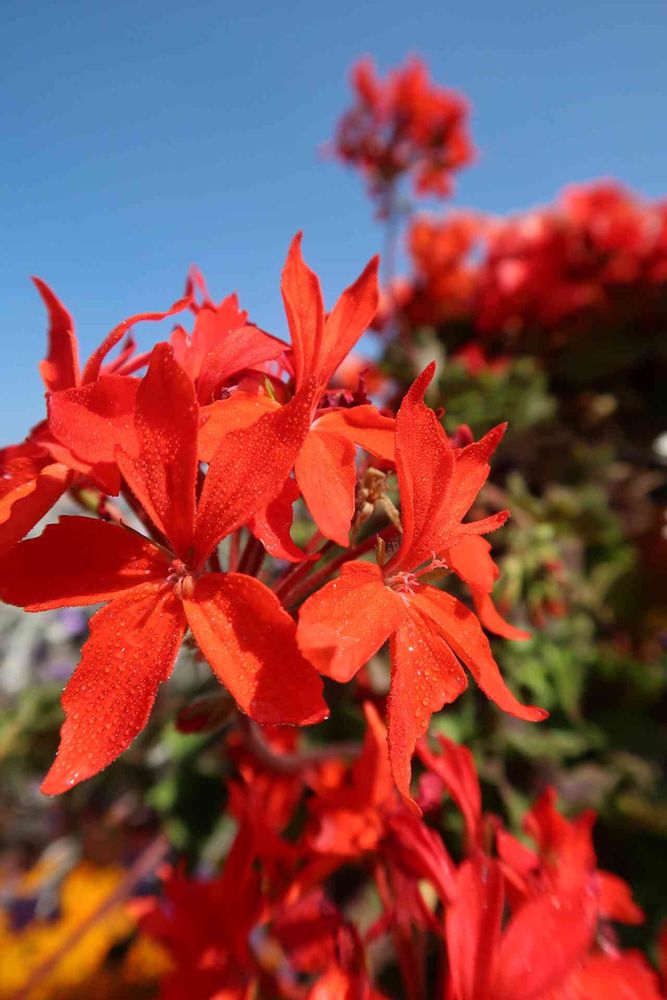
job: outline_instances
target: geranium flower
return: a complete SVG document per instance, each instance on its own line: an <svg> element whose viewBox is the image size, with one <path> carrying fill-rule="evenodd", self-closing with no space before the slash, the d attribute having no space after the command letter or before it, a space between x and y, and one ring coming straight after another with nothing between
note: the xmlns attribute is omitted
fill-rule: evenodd
<svg viewBox="0 0 667 1000"><path fill-rule="evenodd" d="M431 81L426 65L419 58L411 58L401 67L390 72L384 81L379 79L372 60L364 57L352 68L351 79L356 101L339 121L333 146L336 154L344 161L358 167L367 179L371 195L379 199L381 216L387 213L387 188L403 175L411 175L415 194L443 196L451 193L453 173L472 161L474 153L467 129L468 104L459 94L436 85Z"/></svg>
<svg viewBox="0 0 667 1000"><path fill-rule="evenodd" d="M221 387L241 372L280 358L288 348L287 344L249 323L247 312L240 310L236 293L229 295L217 306L211 299L200 271L193 267L185 291L193 297L198 288L202 292L203 302L195 304L194 298L191 304L195 317L192 334L179 324L172 333L170 339L176 358L193 380L200 406L212 402Z"/></svg>
<svg viewBox="0 0 667 1000"><path fill-rule="evenodd" d="M482 690L506 712L529 721L541 720L548 714L539 708L522 705L506 687L477 617L456 598L421 581L419 576L442 563L439 556L467 538L494 530L507 520L506 511L475 522L462 522L489 474L488 459L503 432L497 427L482 439L455 452L433 412L424 405L423 396L436 368L431 364L416 380L402 402L396 421L396 458L403 530L400 550L383 565L352 561L344 565L339 577L311 596L301 608L298 632L300 648L321 673L343 683L351 679L386 640L390 639L392 673L389 700L389 747L394 778L401 793L408 798L412 755L417 740L426 732L431 714L457 698L468 684L460 663L468 668Z"/></svg>
<svg viewBox="0 0 667 1000"><path fill-rule="evenodd" d="M377 258L373 258L356 281L344 291L326 318L318 276L305 265L301 252L301 234L297 234L291 245L283 273L282 290L292 341L296 392L300 391L309 379L316 381L317 389L312 398L311 427L295 464L296 483L320 532L342 546L347 546L351 522L354 514L356 477L355 445L386 461L394 461L394 421L369 404L337 408L319 406L333 374L368 327L377 309ZM203 423L200 439L200 457L206 462L214 450L220 437L231 427L249 426L263 413L277 411L283 404L272 395L254 394L240 390L227 400L218 401L203 409ZM274 508L263 516L273 525L273 537L266 529L256 531L270 552L282 558L299 559L304 555L290 542L291 506L295 493L289 485L281 509Z"/></svg>
<svg viewBox="0 0 667 1000"><path fill-rule="evenodd" d="M282 486L308 430L313 387L309 384L286 406L262 418L253 427L226 435L212 459L201 492L196 496L198 411L192 381L176 362L170 345L155 346L147 373L136 394L135 425L137 448L133 456L117 449L116 458L123 476L151 519L164 546L122 526L83 517L64 517L38 538L21 542L0 559L0 594L4 601L32 610L110 602L91 619L91 633L78 666L62 697L66 714L58 755L41 788L49 794L59 793L104 768L126 749L147 721L159 684L168 678L188 625L209 664L243 710L259 722L304 724L321 720L326 714L319 678L295 645L295 625L274 594L256 579L235 573L206 572L207 559L220 540L240 526Z"/></svg>
<svg viewBox="0 0 667 1000"><path fill-rule="evenodd" d="M161 320L186 307L188 299L179 300L168 311L138 314L120 323L93 354L81 373L74 324L70 313L45 283L36 277L34 282L45 304L49 317L47 357L39 365L49 404L49 419L34 427L24 443L0 450L0 553L21 539L46 514L79 474L96 482L105 493L118 493L120 478L115 463L114 450L131 428L137 381L114 373L115 366L105 375L102 365L107 355L133 324L145 320Z"/></svg>

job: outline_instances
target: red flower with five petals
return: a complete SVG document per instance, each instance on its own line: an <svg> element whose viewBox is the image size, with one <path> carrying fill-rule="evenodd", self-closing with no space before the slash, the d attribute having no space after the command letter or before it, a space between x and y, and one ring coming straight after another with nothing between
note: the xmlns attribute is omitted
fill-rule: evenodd
<svg viewBox="0 0 667 1000"><path fill-rule="evenodd" d="M318 676L296 647L294 623L273 593L256 579L235 573L206 572L207 558L221 539L241 525L280 488L292 466L309 426L312 386L308 385L287 406L262 418L253 427L226 435L212 458L200 495L196 496L198 411L192 381L174 359L172 348L160 343L153 351L148 371L137 392L135 416L136 454L117 451L116 459L125 479L149 515L164 546L122 526L83 517L67 517L48 527L40 537L19 543L0 559L0 593L2 599L32 611L110 601L91 619L91 633L80 662L62 697L66 715L58 755L42 786L45 793L56 794L103 769L125 750L146 724L159 684L169 677L187 626L217 677L227 686L241 708L259 722L304 724L320 721L327 713Z"/></svg>
<svg viewBox="0 0 667 1000"><path fill-rule="evenodd" d="M349 680L389 638L392 668L388 726L390 755L395 781L403 796L410 797L411 757L418 739L426 732L431 714L457 698L468 684L460 663L464 663L484 692L503 710L524 720L537 721L547 716L543 709L522 705L506 687L477 617L455 597L420 581L419 576L434 565L443 565L438 558L466 538L494 530L506 521L506 511L477 522L462 522L489 474L488 459L504 430L496 427L480 441L455 451L432 411L422 401L435 368L432 364L420 375L404 398L396 420L396 457L403 531L400 549L383 567L362 561L344 564L340 577L313 594L301 608L298 632L299 647L321 673L343 683Z"/></svg>

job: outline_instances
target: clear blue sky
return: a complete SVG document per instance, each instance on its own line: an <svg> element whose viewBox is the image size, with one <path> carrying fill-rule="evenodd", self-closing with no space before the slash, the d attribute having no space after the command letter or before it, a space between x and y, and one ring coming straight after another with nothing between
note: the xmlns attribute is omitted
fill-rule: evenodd
<svg viewBox="0 0 667 1000"><path fill-rule="evenodd" d="M3 332L0 342L1 443L18 440L43 410L36 365L44 350L44 315L27 276L35 272L50 283L74 314L85 354L119 319L138 310L163 308L180 294L188 263L197 261L217 296L236 288L255 322L285 336L278 277L288 242L298 227L305 230L305 251L330 297L354 276L382 241L358 177L316 154L348 100L347 69L358 55L371 52L384 70L412 51L426 57L437 80L466 92L473 105L473 136L482 156L458 181L456 203L501 213L548 201L566 182L615 175L650 197L667 193L665 110L667 106L667 5L664 1L538 0L409 0L270 3L155 0L5 0L0 13L0 209L4 257L0 274Z"/></svg>

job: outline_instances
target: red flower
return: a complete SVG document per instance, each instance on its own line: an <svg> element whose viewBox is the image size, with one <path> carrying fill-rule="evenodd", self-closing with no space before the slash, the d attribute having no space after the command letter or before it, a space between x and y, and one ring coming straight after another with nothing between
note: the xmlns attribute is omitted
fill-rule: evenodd
<svg viewBox="0 0 667 1000"><path fill-rule="evenodd" d="M323 300L318 278L302 261L300 233L291 244L283 274L282 291L291 334L297 392L312 378L316 384L311 413L311 427L295 464L296 483L321 534L347 547L351 522L354 515L356 477L355 444L387 462L394 460L393 419L382 415L370 403L346 408L318 407L332 375L368 327L377 309L377 258L373 258L356 281L342 293L332 311L325 317ZM217 445L220 435L230 427L250 426L264 412L278 412L282 404L271 395L253 395L239 390L229 399L204 408L204 423L200 437L200 457L206 462ZM284 498L282 509L271 508L254 527L270 553L282 558L299 559L304 556L289 540L293 494ZM266 532L266 520L273 522L273 532Z"/></svg>
<svg viewBox="0 0 667 1000"><path fill-rule="evenodd" d="M458 874L456 896L446 915L446 940L450 974L448 1000L541 1000L562 983L588 953L595 930L595 909L593 900L582 887L567 895L546 894L528 902L514 914L506 927L502 928L504 901L503 876L498 862L480 856L463 863Z"/></svg>
<svg viewBox="0 0 667 1000"><path fill-rule="evenodd" d="M287 349L288 345L247 322L247 313L239 309L236 294L229 295L217 307L206 294L203 304L195 308L195 322L191 335L181 326L176 327L170 339L176 358L195 383L198 401L202 405L212 402L221 387L244 371L280 358ZM187 287L193 291L194 275L203 285L203 278L196 270Z"/></svg>
<svg viewBox="0 0 667 1000"><path fill-rule="evenodd" d="M294 624L271 591L253 578L233 573L205 572L208 556L223 537L238 528L281 487L308 430L312 390L308 383L290 404L266 416L251 428L226 435L212 458L200 496L196 499L198 409L191 380L174 359L172 348L162 343L154 348L148 371L137 392L135 416L136 455L117 451L117 461L124 477L166 544L161 546L121 526L80 517L63 518L36 539L21 542L0 559L0 594L4 600L32 611L110 601L94 618L80 664L62 696L66 714L58 756L42 787L47 793L58 793L103 769L125 750L147 721L159 684L168 678L188 625L206 659L244 711L260 722L304 724L321 720L327 714L318 677L296 648Z"/></svg>
<svg viewBox="0 0 667 1000"><path fill-rule="evenodd" d="M497 836L498 851L507 877L516 893L527 897L543 891L571 891L574 886L586 885L588 892L596 897L600 918L635 925L644 922L644 913L632 898L630 887L617 875L598 869L592 838L595 815L590 809L573 820L568 820L556 809L556 790L549 786L526 815L523 825L525 831L537 845L537 854L505 831L499 830Z"/></svg>
<svg viewBox="0 0 667 1000"><path fill-rule="evenodd" d="M432 364L421 374L404 398L396 420L396 457L403 526L400 550L383 567L360 561L345 564L339 577L310 597L301 609L298 633L300 648L321 673L341 682L349 681L387 639L391 640L392 679L389 700L389 744L393 775L402 794L409 798L411 758L417 740L426 732L431 714L457 698L467 685L461 662L468 668L483 691L504 710L530 722L545 718L545 711L520 704L506 686L476 616L455 598L419 581L420 574L441 563L437 558L465 538L493 530L506 520L506 512L476 522L462 523L489 473L488 459L504 430L498 427L482 439L455 452L432 411L425 406L422 398L435 370Z"/></svg>
<svg viewBox="0 0 667 1000"><path fill-rule="evenodd" d="M473 160L473 151L467 130L467 105L461 95L432 84L426 65L420 60L412 57L402 68L391 71L385 81L378 80L372 59L367 58L359 61L352 69L352 85L356 93L356 103L339 121L334 142L335 151L344 161L359 167L368 180L370 192L375 198L386 199L387 190L400 175L411 174L416 194L448 195L452 187L452 174Z"/></svg>
<svg viewBox="0 0 667 1000"><path fill-rule="evenodd" d="M0 450L0 552L4 551L24 536L49 510L70 485L78 473L93 479L107 493L118 493L120 479L115 465L114 448L125 439L131 424L137 381L114 374L101 374L102 363L108 353L134 323L144 320L160 320L184 308L189 300L180 300L165 312L138 314L122 322L111 332L80 373L77 342L71 315L45 283L35 277L34 282L47 308L49 323L47 357L40 363L40 372L46 388L49 408L49 423L44 422L35 427L25 443Z"/></svg>

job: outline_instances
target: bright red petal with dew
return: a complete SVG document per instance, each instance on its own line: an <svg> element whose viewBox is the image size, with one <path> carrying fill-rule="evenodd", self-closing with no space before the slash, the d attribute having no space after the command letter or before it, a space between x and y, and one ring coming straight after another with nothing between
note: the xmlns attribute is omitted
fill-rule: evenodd
<svg viewBox="0 0 667 1000"><path fill-rule="evenodd" d="M142 504L157 527L166 536L178 557L187 558L192 545L195 514L195 485L198 465L197 444L199 417L192 381L175 359L172 348L166 344L158 344L153 350L148 370L137 391L134 423L138 442L138 458L132 458L124 452L117 451L118 464L133 493Z"/></svg>
<svg viewBox="0 0 667 1000"><path fill-rule="evenodd" d="M355 508L355 487L356 483L355 446L343 437L317 429L310 432L307 436L295 464L296 480L313 519L321 533L343 547L347 547L349 543L349 532Z"/></svg>
<svg viewBox="0 0 667 1000"><path fill-rule="evenodd" d="M323 413L317 418L315 426L318 430L334 432L345 437L371 454L390 462L395 462L395 419L383 415L371 404L352 407L348 409L338 409Z"/></svg>
<svg viewBox="0 0 667 1000"><path fill-rule="evenodd" d="M120 446L130 453L136 452L136 436L134 428L134 411L139 380L122 376L105 376L93 383L51 394L48 398L49 429L59 443L65 446L81 461L93 465L97 463L115 463L116 448Z"/></svg>
<svg viewBox="0 0 667 1000"><path fill-rule="evenodd" d="M21 486L37 478L42 469L49 463L49 457L47 451L38 442L46 429L43 423L32 429L36 439L28 439L17 445L11 445L0 449L0 500L12 493Z"/></svg>
<svg viewBox="0 0 667 1000"><path fill-rule="evenodd" d="M597 923L596 898L582 884L578 890L567 896L548 893L523 905L506 928L493 968L493 1000L543 1000L548 991L560 985L570 972L575 970L591 946Z"/></svg>
<svg viewBox="0 0 667 1000"><path fill-rule="evenodd" d="M467 679L456 658L443 640L439 631L428 618L410 605L407 616L400 627L391 638L391 682L388 706L388 735L392 770L398 789L406 799L410 799L411 761L417 741L427 732L431 715L456 699L467 686Z"/></svg>
<svg viewBox="0 0 667 1000"><path fill-rule="evenodd" d="M290 473L309 429L314 386L311 382L286 405L273 412L267 413L251 426L225 434L211 459L198 507L196 526L196 551L201 564L222 538L247 522L257 511L262 509L279 493Z"/></svg>
<svg viewBox="0 0 667 1000"><path fill-rule="evenodd" d="M6 602L34 611L99 603L113 598L124 591L152 581L165 580L168 570L168 561L156 546L132 530L90 517L64 516L57 523L48 525L39 537L23 541L0 558L0 598Z"/></svg>
<svg viewBox="0 0 667 1000"><path fill-rule="evenodd" d="M19 484L0 497L0 553L4 552L17 542L45 516L68 487L73 473L63 464L54 463L45 465L31 478L26 479L21 476Z"/></svg>
<svg viewBox="0 0 667 1000"><path fill-rule="evenodd" d="M509 640L522 641L531 638L530 633L520 629L505 621L498 612L490 595L495 581L501 573L490 555L491 546L486 540L478 536L471 535L464 538L444 555L451 569L470 586L473 601L477 615L484 627L493 633Z"/></svg>
<svg viewBox="0 0 667 1000"><path fill-rule="evenodd" d="M142 730L147 722L159 684L169 678L187 626L181 605L171 591L148 585L140 591L120 596L94 615L90 623L90 636L83 648L81 660L63 693L62 703L66 718L61 730L60 746L55 761L41 787L44 794L58 794L101 771L119 756Z"/></svg>
<svg viewBox="0 0 667 1000"><path fill-rule="evenodd" d="M300 653L296 643L296 627L274 593L256 579L235 573L205 575L196 581L193 597L184 601L187 618L196 642L216 675L230 692L244 712L259 723L304 725L319 722L327 716L328 710L322 696L322 683L311 665Z"/></svg>
<svg viewBox="0 0 667 1000"><path fill-rule="evenodd" d="M328 583L306 600L300 610L297 635L300 649L321 673L343 683L349 681L402 623L408 610L400 596L383 585L381 570L373 563L352 562L344 565L338 578Z"/></svg>
<svg viewBox="0 0 667 1000"><path fill-rule="evenodd" d="M237 391L229 399L217 401L200 409L201 421L199 436L199 458L209 464L224 435L230 432L252 426L262 415L275 412L281 408L281 404L268 395L250 394L243 391Z"/></svg>
<svg viewBox="0 0 667 1000"><path fill-rule="evenodd" d="M201 404L209 403L218 389L235 375L256 365L278 358L288 349L288 345L254 326L248 325L229 333L225 340L204 357L197 385L197 395ZM204 309L198 314L197 322L203 321L209 311Z"/></svg>
<svg viewBox="0 0 667 1000"><path fill-rule="evenodd" d="M503 618L499 613L490 595L472 587L471 593L477 616L484 627L494 634L506 639L514 641L525 641L531 639L531 633L514 626Z"/></svg>
<svg viewBox="0 0 667 1000"><path fill-rule="evenodd" d="M488 642L475 615L459 601L450 595L431 587L424 587L410 600L439 626L446 642L471 673L481 690L504 711L518 718L528 721L539 721L547 717L548 713L539 707L522 705L505 684Z"/></svg>
<svg viewBox="0 0 667 1000"><path fill-rule="evenodd" d="M281 288L284 305L289 325L295 364L296 384L300 388L308 377L319 376L319 361L322 349L322 341L324 326L324 309L322 295L318 277L304 262L301 251L302 233L298 233L291 243L282 275Z"/></svg>
<svg viewBox="0 0 667 1000"><path fill-rule="evenodd" d="M446 913L446 939L450 978L448 1000L496 1000L496 992L491 987L492 966L499 946L504 897L502 873L496 861L479 856L475 861L465 861L460 867L457 879L455 899ZM514 1000L523 999L523 992L515 995Z"/></svg>
<svg viewBox="0 0 667 1000"><path fill-rule="evenodd" d="M499 574L497 567L490 554L491 546L489 542L478 536L469 536L462 539L454 546L446 551L445 557L449 566L464 582L485 592L490 593Z"/></svg>
<svg viewBox="0 0 667 1000"><path fill-rule="evenodd" d="M378 276L379 256L374 256L355 282L344 290L325 322L321 349L318 360L318 371L323 383L327 384L336 370L369 326L377 311L379 301Z"/></svg>
<svg viewBox="0 0 667 1000"><path fill-rule="evenodd" d="M139 322L150 321L159 321L186 309L191 301L191 296L187 295L176 302L167 310L163 312L151 312L136 314L123 321L111 331L100 346L91 356L86 363L82 378L84 384L94 381L99 377L101 367L107 355L120 341L133 325Z"/></svg>
<svg viewBox="0 0 667 1000"><path fill-rule="evenodd" d="M392 570L415 569L441 547L439 543L443 535L442 524L450 526L449 493L454 463L454 454L446 434L433 413L423 402L424 394L434 374L435 364L431 363L415 381L403 399L396 420L396 461L400 494L403 534L400 550L387 566Z"/></svg>
<svg viewBox="0 0 667 1000"><path fill-rule="evenodd" d="M245 325L248 316L247 312L239 309L238 296L234 293L228 296L217 306L208 299L204 290L205 303L197 312L193 331L190 336L182 327L177 327L172 333L170 339L177 360L195 382L200 374L205 357L217 348L227 337L232 332ZM193 294L198 283L189 276L187 290Z"/></svg>
<svg viewBox="0 0 667 1000"><path fill-rule="evenodd" d="M47 357L39 365L40 374L48 391L57 391L77 385L80 379L78 349L73 320L69 312L52 291L40 278L33 277L33 281L47 309L49 318L48 345Z"/></svg>
<svg viewBox="0 0 667 1000"><path fill-rule="evenodd" d="M451 509L450 516L453 521L460 521L469 510L487 479L490 471L489 459L501 442L508 424L501 424L489 431L481 440L456 451L454 471L451 494Z"/></svg>
<svg viewBox="0 0 667 1000"><path fill-rule="evenodd" d="M262 543L268 552L275 558L293 562L300 562L313 557L308 555L293 542L290 532L293 520L293 503L301 495L295 480L287 479L280 492L265 508L257 513L248 523L249 529Z"/></svg>

